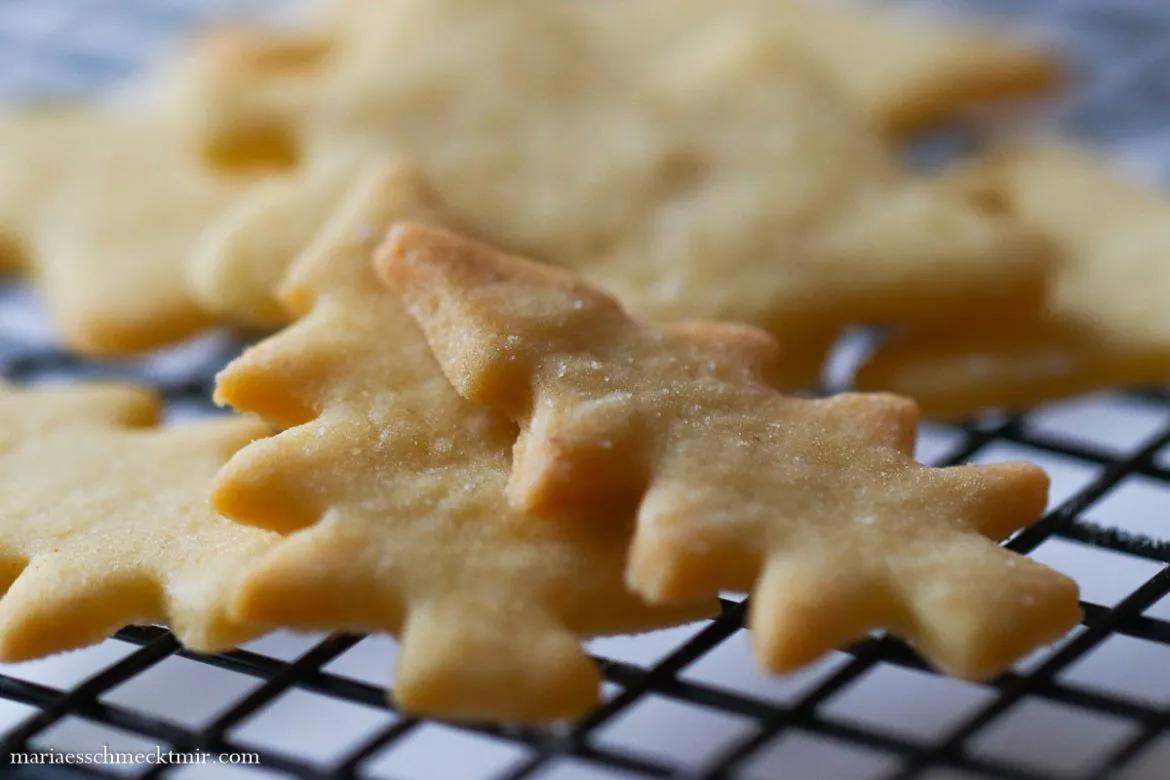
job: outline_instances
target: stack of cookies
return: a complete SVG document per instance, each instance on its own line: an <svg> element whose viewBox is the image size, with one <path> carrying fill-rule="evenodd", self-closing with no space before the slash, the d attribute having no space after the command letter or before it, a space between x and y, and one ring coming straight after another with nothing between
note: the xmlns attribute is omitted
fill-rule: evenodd
<svg viewBox="0 0 1170 780"><path fill-rule="evenodd" d="M897 143L943 122L967 122L987 101L1034 99L1058 87L1060 66L1041 48L997 34L790 0L383 0L321 0L302 28L207 30L143 90L136 105L11 108L0 116L0 267L29 275L68 347L95 358L141 353L220 325L269 331L218 375L215 400L243 414L160 428L157 399L144 388L102 383L0 390L0 661L32 658L98 641L128 622L163 622L193 651L221 651L271 628L390 632L402 642L393 700L406 712L532 724L581 715L597 701L600 677L580 638L661 628L711 615L721 591L747 591L758 663L780 674L881 629L903 638L943 673L986 679L1079 623L1077 588L1068 578L996 544L1042 514L1048 478L1031 464L930 468L913 460L919 411L952 416L1170 375L1170 320L1159 298L1170 283L1170 200L1118 176L1090 154L1041 137L926 176L898 159ZM809 397L841 332L863 324L887 334L856 374L858 393Z"/></svg>

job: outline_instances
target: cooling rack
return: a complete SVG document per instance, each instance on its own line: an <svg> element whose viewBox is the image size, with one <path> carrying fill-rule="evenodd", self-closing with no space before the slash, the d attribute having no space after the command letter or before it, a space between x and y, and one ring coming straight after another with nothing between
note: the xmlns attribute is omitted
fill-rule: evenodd
<svg viewBox="0 0 1170 780"><path fill-rule="evenodd" d="M1015 416L990 416L959 426L925 425L919 455L933 464L1030 459L1053 475L1053 500L1045 517L1008 544L1072 575L1082 586L1085 625L1057 646L1038 652L989 684L977 685L935 676L902 643L881 636L859 643L794 676L768 679L753 670L743 628L745 603L729 593L716 619L635 638L600 639L589 644L606 678L604 705L579 722L552 731L449 724L405 718L387 705L383 689L395 653L391 640L376 637L274 634L230 653L203 657L182 651L168 632L156 627L131 627L93 648L26 664L0 666L0 771L11 777L240 777L542 778L556 780L676 775L787 780L1119 778L1145 780L1170 776L1170 393L1154 389L1082 397ZM1051 113L1065 130L1112 153L1141 176L1170 183L1170 6L1162 0L905 0L899 8L937 7L996 18L1061 45L1074 63L1072 93ZM187 27L215 15L265 12L276 0L0 0L0 96L76 96L113 85L168 48ZM241 346L229 335L215 334L140 361L95 364L57 348L34 298L18 283L0 283L0 375L21 383L99 376L132 378L162 391L172 418L210 413L210 378ZM258 755L261 765L98 765L53 769L13 765L13 754L33 750L91 750L229 751ZM936 138L928 149L962 148L970 139L956 133Z"/></svg>

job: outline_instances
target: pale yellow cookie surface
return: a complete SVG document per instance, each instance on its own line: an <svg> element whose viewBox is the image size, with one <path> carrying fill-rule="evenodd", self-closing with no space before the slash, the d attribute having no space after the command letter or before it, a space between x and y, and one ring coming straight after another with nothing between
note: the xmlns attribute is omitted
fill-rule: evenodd
<svg viewBox="0 0 1170 780"><path fill-rule="evenodd" d="M994 674L1028 651L1063 634L1079 620L1076 585L1066 577L994 543L1038 517L1045 503L1047 479L1040 469L1026 464L929 468L912 460L917 414L912 402L895 396L846 394L819 401L782 396L764 381L776 356L774 343L763 331L725 323L657 328L629 318L612 298L566 272L512 257L438 229L406 224L394 227L379 256L379 269L419 323L453 385L463 396L506 413L522 426L509 487L511 504L532 513L588 507L600 502L637 505L637 527L626 576L633 588L653 601L694 598L723 589L752 590L751 621L758 657L767 668L785 671L810 662L830 649L883 627L908 639L939 669L975 679Z"/></svg>
<svg viewBox="0 0 1170 780"><path fill-rule="evenodd" d="M0 272L17 271L28 262L30 249L28 245L29 233L35 217L61 176L99 122L81 110L37 110L19 111L10 109L0 114Z"/></svg>
<svg viewBox="0 0 1170 780"><path fill-rule="evenodd" d="M1014 39L1008 31L943 22L935 18L896 19L875 9L856 9L806 1L785 3L793 17L787 32L798 40L804 51L826 70L885 130L898 136L955 118L963 110L986 101L1039 95L1053 89L1061 79L1062 65L1052 51L1041 45ZM775 5L767 0L738 0L756 6L760 15L769 14ZM691 0L712 6L723 7L708 0ZM667 0L650 0L664 8Z"/></svg>
<svg viewBox="0 0 1170 780"><path fill-rule="evenodd" d="M20 389L0 383L0 580L5 592L0 599L0 660L16 661L96 643L129 622L165 622L185 645L200 652L226 649L258 633L228 617L227 605L243 570L274 542L276 534L235 524L213 513L207 500L215 473L234 451L268 432L264 425L237 417L157 429L158 401L146 390L124 385L84 384L42 389Z"/></svg>
<svg viewBox="0 0 1170 780"><path fill-rule="evenodd" d="M977 328L941 328L928 332L912 331L894 337L861 371L857 382L861 387L886 389L916 397L927 413L943 416L963 415L985 407L1022 408L1042 400L1101 388L1163 382L1170 375L1170 195L1129 181L1086 151L1055 147L1026 149L977 162L959 174L957 183L1049 236L1058 250L1051 296L1040 317L1005 334L988 334Z"/></svg>
<svg viewBox="0 0 1170 780"><path fill-rule="evenodd" d="M391 221L405 216L445 220L443 209L411 172L392 166L369 170L312 248L296 262L281 292L300 320L247 352L221 373L216 398L291 428L241 451L221 472L214 497L217 508L234 519L292 533L249 574L234 608L241 618L267 625L385 631L400 636L401 646L393 698L406 711L446 717L529 722L578 715L598 700L599 672L579 646L579 635L636 631L710 614L711 601L662 608L649 606L626 590L621 576L631 525L618 516L604 529L585 518L546 517L533 521L510 509L504 497L516 429L507 419L468 403L452 391L419 332L396 299L377 283L371 263L372 250Z"/></svg>
<svg viewBox="0 0 1170 780"><path fill-rule="evenodd" d="M157 116L93 110L10 118L21 129L0 154L0 253L23 268L43 295L51 317L62 339L75 350L94 355L128 354L177 341L209 325L213 318L194 300L187 279L190 252L204 225L253 179L217 174L205 168L193 155L174 122ZM0 140L7 140L8 131L0 122Z"/></svg>
<svg viewBox="0 0 1170 780"><path fill-rule="evenodd" d="M288 197L312 205L336 184L320 170L331 168L340 148L353 157L383 151L416 160L469 232L509 249L572 267L616 294L637 314L660 320L716 318L757 323L793 341L823 341L844 324L882 320L917 321L965 316L1006 317L1035 306L1043 286L1044 258L1033 238L962 197L901 171L871 127L813 66L746 16L735 15L653 46L634 46L620 15L608 17L588 4L451 0L394 0L367 6L366 17L332 58L325 96L300 131L304 153L303 184L289 188ZM268 233L275 213L307 213L302 206L277 206L268 195L268 205L221 232L219 248L204 246L196 277L220 282L197 285L205 305L245 321L263 319L274 307L267 295L249 300L231 280L270 275L273 263L250 233ZM597 4L615 14L616 4Z"/></svg>
<svg viewBox="0 0 1170 780"><path fill-rule="evenodd" d="M739 18L752 26L754 37L811 59L877 124L894 133L907 133L950 118L968 106L985 100L1042 93L1055 85L1061 68L1051 53L1038 45L1013 40L1002 31L928 18L903 20L879 11L795 0L687 0L633 0L621 3L594 3L589 10L609 32L627 33L632 43L642 49ZM226 167L286 156L304 124L323 98L329 73L348 45L378 23L380 10L374 4L320 3L314 23L294 34L232 28L206 36L192 58L194 67L185 80L193 91L185 95L198 135L210 157Z"/></svg>
<svg viewBox="0 0 1170 780"><path fill-rule="evenodd" d="M228 27L205 32L171 71L164 74L157 89L161 96L184 121L186 132L206 158L208 163L226 169L263 167L282 168L297 164L299 156L295 127L319 97L320 85L335 37L327 26L281 32L241 27Z"/></svg>
<svg viewBox="0 0 1170 780"><path fill-rule="evenodd" d="M310 242L321 227L322 215L330 213L371 160L341 152L317 163L310 171L275 177L253 186L225 208L201 235L195 245L189 270L189 283L195 295L210 308L243 325L255 327L276 327L289 321L289 312L276 298L275 293L291 262Z"/></svg>

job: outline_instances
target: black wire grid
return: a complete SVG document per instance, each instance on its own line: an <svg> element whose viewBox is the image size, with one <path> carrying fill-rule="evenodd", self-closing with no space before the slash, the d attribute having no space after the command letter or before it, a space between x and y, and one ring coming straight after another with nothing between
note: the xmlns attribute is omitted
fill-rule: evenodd
<svg viewBox="0 0 1170 780"><path fill-rule="evenodd" d="M0 703L16 708L0 747L0 773L23 776L229 776L226 767L73 767L68 770L10 766L10 753L55 745L49 736L66 721L96 724L144 745L215 753L259 751L263 770L237 770L239 777L401 776L377 762L414 736L439 729L449 742L432 742L436 751L455 750L468 738L508 757L494 772L478 756L453 774L431 771L435 777L567 778L665 776L788 778L925 778L1170 777L1170 612L1157 605L1170 590L1170 544L1085 519L1123 485L1139 481L1170 509L1170 393L1153 390L1113 395L1099 403L1141 420L1122 447L1097 426L1084 431L1076 415L1050 410L926 430L947 446L938 464L993 458L1005 448L1068 464L1084 475L1042 520L1011 539L1009 548L1043 558L1046 546L1111 559L1118 575L1107 575L1111 596L1086 586L1082 630L983 687L934 677L907 647L891 638L871 638L821 664L780 697L765 685L726 684L701 673L709 661L743 642L744 603L727 597L717 618L670 635L666 652L623 659L621 651L597 657L608 685L606 703L579 722L552 731L434 723L398 716L386 702L384 689L334 668L363 638L341 635L303 642L296 652L270 654L257 647L213 656L188 654L164 628L130 626L117 634L118 659L66 686L0 667ZM1170 177L1170 5L1161 2L981 0L945 5L1000 16L1061 43L1077 62L1077 89L1057 110L1065 130L1118 153L1154 179ZM10 95L86 92L133 71L183 27L216 10L200 2L0 0L0 90ZM210 412L211 377L241 346L229 336L214 335L143 361L97 364L56 348L29 291L14 281L0 288L0 376L20 383L102 376L134 379L158 387L174 417ZM375 714L341 755L324 760L250 737L247 725L295 693ZM119 686L156 675L176 658L215 668L240 692L203 721L185 720L116 702ZM877 671L936 681L936 727L928 738L897 727L897 717L850 710L851 695ZM648 699L736 723L697 762L674 755L689 736L677 733L649 752L620 735ZM1075 671L1119 640L1145 649L1137 656L1113 657L1113 669L1128 665L1129 688L1097 684ZM1032 735L1035 711L1063 713ZM1079 580L1097 564L1066 565ZM1090 727L1062 728L1070 712ZM306 720L330 720L310 707ZM894 688L890 713L902 705Z"/></svg>

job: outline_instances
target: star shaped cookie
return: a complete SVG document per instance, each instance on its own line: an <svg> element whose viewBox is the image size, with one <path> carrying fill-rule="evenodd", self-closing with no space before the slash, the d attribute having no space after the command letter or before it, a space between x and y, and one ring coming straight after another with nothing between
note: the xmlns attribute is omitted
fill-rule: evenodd
<svg viewBox="0 0 1170 780"><path fill-rule="evenodd" d="M857 380L861 387L887 389L916 397L927 413L951 418L987 407L1022 408L1046 399L1108 387L1158 383L1170 378L1170 317L1165 303L1170 292L1170 200L1165 193L1127 180L1089 152L1068 147L1033 147L979 161L957 175L958 184L1048 236L1057 248L1052 291L1038 318L1011 329L951 328L896 334L861 370Z"/></svg>
<svg viewBox="0 0 1170 780"><path fill-rule="evenodd" d="M235 417L157 429L158 402L149 391L131 386L106 384L24 389L0 383L0 571L4 592L0 600L0 661L20 661L97 642L128 623L165 622L185 645L197 651L222 651L258 633L228 616L227 606L236 584L248 565L272 545L276 534L238 525L216 515L207 503L213 475L235 450L268 433L265 425Z"/></svg>
<svg viewBox="0 0 1170 780"><path fill-rule="evenodd" d="M618 296L632 311L660 321L713 318L750 322L807 344L827 344L844 324L877 321L931 321L966 317L1012 318L1039 304L1047 259L1034 236L963 197L903 171L864 118L803 53L779 43L773 25L755 25L751 14L728 14L725 20L635 46L618 4L455 0L397 0L370 5L331 59L321 100L297 130L304 163L282 198L269 189L241 199L201 252L192 276L203 304L236 320L270 322L276 310L270 291L293 256L286 248L308 240L345 184L345 166L363 167L370 153L402 155L418 163L468 231L494 244L573 268ZM280 221L284 239L273 243L271 225Z"/></svg>
<svg viewBox="0 0 1170 780"><path fill-rule="evenodd" d="M628 317L614 299L567 272L520 259L435 228L400 223L393 228L377 259L382 275L401 295L455 389L464 397L509 415L521 425L508 492L512 505L534 515L604 504L637 506L637 525L626 576L633 589L657 603L704 596L722 589L752 590L751 621L758 658L770 670L790 670L874 629L885 628L910 640L929 661L948 673L976 679L991 676L1034 647L1059 637L1079 620L1076 585L1064 576L994 543L1038 517L1046 501L1047 477L1027 463L929 469L911 458L917 419L913 402L895 396L847 394L816 401L778 394L766 381L776 344L765 333L747 326L708 323L660 328Z"/></svg>
<svg viewBox="0 0 1170 780"><path fill-rule="evenodd" d="M413 172L389 163L366 172L316 242L294 265L280 293L299 320L235 360L219 377L217 400L257 413L289 429L239 452L220 474L214 494L215 507L231 518L290 534L247 576L234 609L239 617L262 625L382 631L398 635L401 643L394 697L404 710L443 717L533 722L580 714L598 699L599 673L579 644L579 635L633 632L711 614L711 599L663 607L650 606L627 590L621 577L631 530L630 517L610 514L604 527L586 517L547 516L534 521L509 508L504 497L516 428L507 419L464 401L451 389L416 326L373 274L371 251L393 219L408 217L447 221L444 208Z"/></svg>

